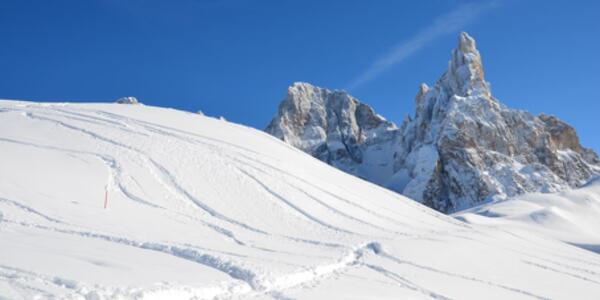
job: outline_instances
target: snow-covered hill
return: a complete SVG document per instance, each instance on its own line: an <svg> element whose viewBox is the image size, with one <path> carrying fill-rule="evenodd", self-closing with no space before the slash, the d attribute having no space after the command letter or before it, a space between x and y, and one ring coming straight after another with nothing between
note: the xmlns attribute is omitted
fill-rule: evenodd
<svg viewBox="0 0 600 300"><path fill-rule="evenodd" d="M475 225L439 213L395 193L339 171L265 133L217 119L174 110L138 105L98 104L42 104L0 100L0 298L13 299L57 298L74 299L343 299L593 299L600 295L600 255L533 231L517 230L503 223Z"/></svg>

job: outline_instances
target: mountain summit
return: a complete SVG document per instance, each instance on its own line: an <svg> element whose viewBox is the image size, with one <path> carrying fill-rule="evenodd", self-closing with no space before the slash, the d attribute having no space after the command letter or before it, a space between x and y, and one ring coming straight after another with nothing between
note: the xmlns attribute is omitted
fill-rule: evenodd
<svg viewBox="0 0 600 300"><path fill-rule="evenodd" d="M483 67L480 54L476 48L476 44L475 40L463 31L460 35L458 48L453 51L452 56L452 60L450 61L448 70L441 80L446 87L450 89L451 94L465 97L477 94L485 96L489 98L491 94L488 83L485 81Z"/></svg>
<svg viewBox="0 0 600 300"><path fill-rule="evenodd" d="M368 106L359 102L344 92L331 91L306 84L292 86L278 113L265 131L340 169L399 192L442 212L452 212L474 206L486 200L530 192L554 192L583 184L593 175L600 173L600 161L594 152L581 146L574 128L554 117L545 115L534 116L524 111L509 109L492 96L489 83L485 81L482 61L474 39L464 32L459 35L458 47L453 52L447 70L432 88L422 83L416 97L416 112L414 118L407 118L399 128L378 115Z"/></svg>

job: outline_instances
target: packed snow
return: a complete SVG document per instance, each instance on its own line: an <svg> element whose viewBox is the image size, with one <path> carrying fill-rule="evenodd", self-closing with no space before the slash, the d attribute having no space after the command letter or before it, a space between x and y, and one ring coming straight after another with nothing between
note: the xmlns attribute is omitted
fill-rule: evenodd
<svg viewBox="0 0 600 300"><path fill-rule="evenodd" d="M598 225L598 185L591 183L587 188L546 198L540 196L492 204L488 216L477 210L456 218L438 213L399 194L339 171L261 131L198 114L148 106L108 104L48 104L0 100L0 299L425 299L595 299L600 295L600 256L592 251ZM566 230L564 236L542 232L547 225ZM562 225L587 226L585 235L577 228ZM586 217L582 223L574 222L581 216Z"/></svg>

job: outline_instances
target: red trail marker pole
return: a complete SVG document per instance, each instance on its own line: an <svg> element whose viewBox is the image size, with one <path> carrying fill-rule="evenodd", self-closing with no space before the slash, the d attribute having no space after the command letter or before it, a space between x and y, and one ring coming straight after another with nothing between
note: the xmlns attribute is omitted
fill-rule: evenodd
<svg viewBox="0 0 600 300"><path fill-rule="evenodd" d="M104 209L108 208L107 207L108 201L108 190L109 189L105 188L105 192L104 205Z"/></svg>

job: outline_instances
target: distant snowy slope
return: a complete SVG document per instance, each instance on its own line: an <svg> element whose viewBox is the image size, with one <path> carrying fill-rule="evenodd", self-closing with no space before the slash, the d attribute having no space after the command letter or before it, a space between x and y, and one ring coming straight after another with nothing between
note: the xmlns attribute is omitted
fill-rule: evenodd
<svg viewBox="0 0 600 300"><path fill-rule="evenodd" d="M503 201L487 204L456 214L456 217L467 222L490 226L501 226L506 229L535 232L542 236L549 236L600 254L600 177L597 177L581 188L553 194L544 194L538 193L522 195Z"/></svg>
<svg viewBox="0 0 600 300"><path fill-rule="evenodd" d="M97 104L44 104L0 100L0 298L13 299L55 298L64 299L422 299L593 299L600 295L600 255L532 232L512 231L508 228L467 224L436 212L402 196L342 172L327 165L265 133L218 119L174 110L140 105ZM107 209L103 209L107 189Z"/></svg>

